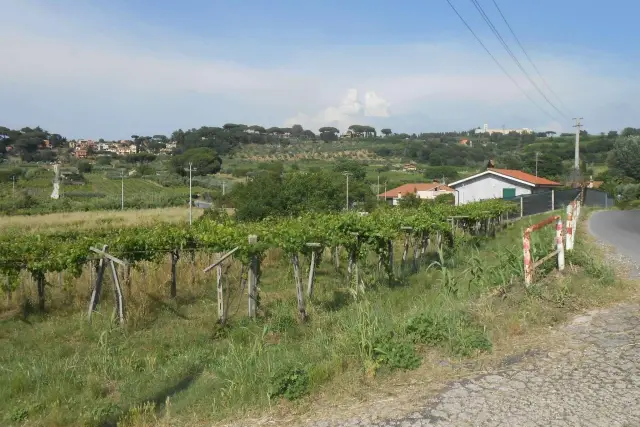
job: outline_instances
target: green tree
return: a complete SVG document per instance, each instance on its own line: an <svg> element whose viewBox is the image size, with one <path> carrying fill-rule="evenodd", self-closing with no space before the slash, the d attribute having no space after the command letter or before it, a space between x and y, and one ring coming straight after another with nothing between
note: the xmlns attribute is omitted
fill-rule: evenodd
<svg viewBox="0 0 640 427"><path fill-rule="evenodd" d="M619 174L628 177L640 182L640 137L632 137L630 138L621 138L616 141L609 162L616 170Z"/></svg>
<svg viewBox="0 0 640 427"><path fill-rule="evenodd" d="M350 180L358 181L359 180L364 180L366 173L366 168L362 164L357 162L353 160L339 159L334 165L333 170L338 173L347 172L351 173Z"/></svg>
<svg viewBox="0 0 640 427"><path fill-rule="evenodd" d="M332 141L336 141L338 138L339 131L337 128L333 127L323 127L319 129L320 137L320 139L326 142Z"/></svg>
<svg viewBox="0 0 640 427"><path fill-rule="evenodd" d="M184 170L188 167L190 161L193 165L193 169L192 174L201 176L218 173L221 169L222 161L216 151L209 148L202 147L190 149L179 155L172 157L172 163L177 173L184 176L189 173Z"/></svg>
<svg viewBox="0 0 640 427"><path fill-rule="evenodd" d="M383 128L385 129L381 129L381 133L385 135L386 138L392 134L392 130L388 128Z"/></svg>
<svg viewBox="0 0 640 427"><path fill-rule="evenodd" d="M86 161L83 160L78 162L77 166L79 173L83 174L86 173L91 173L92 169L92 165L90 162Z"/></svg>

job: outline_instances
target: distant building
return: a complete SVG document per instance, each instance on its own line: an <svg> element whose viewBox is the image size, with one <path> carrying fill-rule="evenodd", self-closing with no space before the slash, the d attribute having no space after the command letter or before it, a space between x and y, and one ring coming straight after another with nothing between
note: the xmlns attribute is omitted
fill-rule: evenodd
<svg viewBox="0 0 640 427"><path fill-rule="evenodd" d="M446 185L435 182L430 183L421 183L405 184L381 194L377 196L383 199L394 206L398 205L403 196L405 196L410 193L414 193L418 199L433 199L439 195L444 194L450 194L454 193L454 190Z"/></svg>
<svg viewBox="0 0 640 427"><path fill-rule="evenodd" d="M417 171L417 166L414 164L409 163L404 165L403 166L403 171L408 172L413 172Z"/></svg>
<svg viewBox="0 0 640 427"><path fill-rule="evenodd" d="M477 128L475 131L476 134L481 134L490 133L488 134L497 133L505 135L514 132L521 134L532 134L533 130L528 128L514 129L505 129L507 128L499 129L489 129L488 124L484 124L482 128Z"/></svg>
<svg viewBox="0 0 640 427"><path fill-rule="evenodd" d="M87 150L83 148L79 148L74 151L75 158L86 158L88 154Z"/></svg>

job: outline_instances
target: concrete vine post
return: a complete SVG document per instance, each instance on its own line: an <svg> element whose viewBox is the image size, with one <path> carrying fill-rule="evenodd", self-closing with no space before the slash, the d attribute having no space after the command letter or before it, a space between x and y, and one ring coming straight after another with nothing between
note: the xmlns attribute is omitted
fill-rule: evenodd
<svg viewBox="0 0 640 427"><path fill-rule="evenodd" d="M115 298L116 310L120 325L124 325L124 298L120 284L115 264L113 260L109 260L113 281Z"/></svg>
<svg viewBox="0 0 640 427"><path fill-rule="evenodd" d="M96 268L96 280L91 294L88 312L88 320L91 321L92 314L96 309L100 299L102 288L103 279L106 266L106 261L104 257L101 257ZM106 252L108 248L108 245L104 245L102 248L102 252Z"/></svg>
<svg viewBox="0 0 640 427"><path fill-rule="evenodd" d="M220 263L216 268L217 277L216 278L217 301L218 309L218 320L220 324L224 325L226 322L226 312L224 299L223 276L222 266Z"/></svg>
<svg viewBox="0 0 640 427"><path fill-rule="evenodd" d="M317 251L321 248L321 244L317 243L307 243L306 246L311 248L311 254L309 270L307 289L307 296L312 299L314 289L315 273Z"/></svg>
<svg viewBox="0 0 640 427"><path fill-rule="evenodd" d="M249 317L254 318L256 317L258 294L258 259L256 255L252 254L249 262L248 279L248 305ZM249 247L257 245L258 236L256 235L250 235L248 238Z"/></svg>

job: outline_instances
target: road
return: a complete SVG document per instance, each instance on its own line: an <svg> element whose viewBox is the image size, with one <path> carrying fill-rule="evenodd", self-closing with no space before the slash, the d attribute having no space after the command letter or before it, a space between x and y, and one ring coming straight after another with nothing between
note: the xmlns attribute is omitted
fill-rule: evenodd
<svg viewBox="0 0 640 427"><path fill-rule="evenodd" d="M452 427L526 427L549 426L630 427L640 426L640 306L624 303L608 309L593 311L578 317L568 324L558 329L563 342L562 349L540 353L525 357L513 357L502 370L451 383L438 394L407 415L398 418L376 419L367 414L346 420L314 421L305 425L313 427L345 426L411 427L415 426ZM594 214L589 227L595 236L612 245L634 262L640 261L640 211L630 212L609 211Z"/></svg>
<svg viewBox="0 0 640 427"><path fill-rule="evenodd" d="M629 211L607 211L595 212L591 217L589 223L589 228L591 233L600 240L610 245L614 246L617 252L625 257L632 268L630 274L633 276L640 276L640 239L640 210L633 210Z"/></svg>

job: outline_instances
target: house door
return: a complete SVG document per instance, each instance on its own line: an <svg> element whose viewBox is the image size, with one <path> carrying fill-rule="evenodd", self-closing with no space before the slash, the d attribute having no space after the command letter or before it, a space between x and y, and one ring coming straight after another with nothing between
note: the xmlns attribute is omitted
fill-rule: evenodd
<svg viewBox="0 0 640 427"><path fill-rule="evenodd" d="M516 189L514 188L503 188L503 199L510 199L515 198L516 194Z"/></svg>

